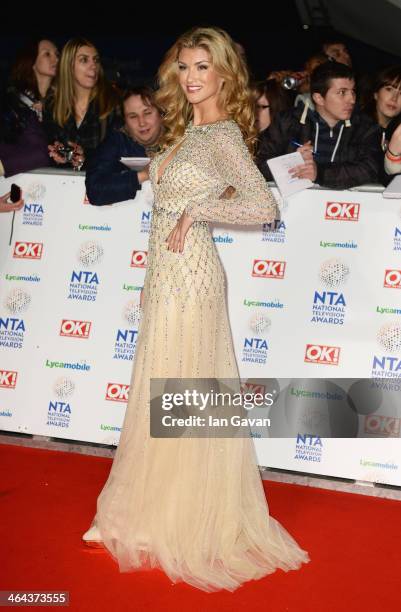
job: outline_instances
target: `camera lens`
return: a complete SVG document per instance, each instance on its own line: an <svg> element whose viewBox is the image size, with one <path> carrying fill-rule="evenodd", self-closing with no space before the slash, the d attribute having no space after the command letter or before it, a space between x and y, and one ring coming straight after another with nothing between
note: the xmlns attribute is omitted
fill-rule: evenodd
<svg viewBox="0 0 401 612"><path fill-rule="evenodd" d="M299 81L293 77L285 77L282 81L282 86L286 89L291 90L295 88L299 85Z"/></svg>

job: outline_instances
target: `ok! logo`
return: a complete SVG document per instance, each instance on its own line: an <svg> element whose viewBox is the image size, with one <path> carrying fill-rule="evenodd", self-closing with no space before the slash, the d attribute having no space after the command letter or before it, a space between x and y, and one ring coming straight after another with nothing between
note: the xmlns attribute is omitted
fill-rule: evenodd
<svg viewBox="0 0 401 612"><path fill-rule="evenodd" d="M10 389L14 389L16 388L17 376L17 371L0 370L0 388Z"/></svg>
<svg viewBox="0 0 401 612"><path fill-rule="evenodd" d="M260 278L283 279L285 274L286 262L282 261L256 259L253 261L252 276Z"/></svg>
<svg viewBox="0 0 401 612"><path fill-rule="evenodd" d="M132 254L130 267L132 267L145 268L147 264L147 251L134 250Z"/></svg>
<svg viewBox="0 0 401 612"><path fill-rule="evenodd" d="M394 288L401 289L401 270L399 269L387 269L386 271L385 269L384 283L384 287L389 288Z"/></svg>
<svg viewBox="0 0 401 612"><path fill-rule="evenodd" d="M62 320L60 331L60 336L72 337L75 338L88 339L90 334L91 326L91 322L86 321L74 320L66 320Z"/></svg>
<svg viewBox="0 0 401 612"><path fill-rule="evenodd" d="M13 255L14 258L29 259L41 259L43 250L43 243L25 242L20 241L15 243Z"/></svg>
<svg viewBox="0 0 401 612"><path fill-rule="evenodd" d="M359 220L360 204L356 203L338 202L327 202L326 206L325 215L325 220L352 221L356 222Z"/></svg>
<svg viewBox="0 0 401 612"><path fill-rule="evenodd" d="M307 344L305 354L304 361L310 363L326 365L332 365L337 366L339 362L340 351L340 347L336 347L324 345Z"/></svg>
<svg viewBox="0 0 401 612"><path fill-rule="evenodd" d="M105 399L111 401L123 402L127 402L128 400L129 385L125 384L117 383L108 383L106 391L106 395Z"/></svg>

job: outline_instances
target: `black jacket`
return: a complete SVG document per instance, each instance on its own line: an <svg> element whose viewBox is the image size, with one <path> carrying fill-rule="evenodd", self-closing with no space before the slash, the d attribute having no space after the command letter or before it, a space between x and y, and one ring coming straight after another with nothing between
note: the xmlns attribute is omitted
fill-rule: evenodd
<svg viewBox="0 0 401 612"><path fill-rule="evenodd" d="M74 117L71 115L63 127L59 126L53 118L53 109L54 99L50 96L46 101L43 113L43 126L46 133L49 145L57 141L66 144L69 140L82 146L85 156L85 161L83 166L83 170L87 169L89 161L98 146L112 129L121 125L121 120L116 110L113 110L105 119L100 119L96 101L92 100L81 124L77 127Z"/></svg>
<svg viewBox="0 0 401 612"><path fill-rule="evenodd" d="M380 181L379 173L383 163L383 154L381 148L381 129L369 117L355 111L350 120L349 127L344 121L344 127L333 162L321 163L316 158L317 170L316 184L334 189L345 189L355 186ZM267 160L277 156L297 151L297 146L291 143L292 140L302 144L308 141L314 143L316 130L316 118L311 110L298 107L289 111L279 113L271 125L261 134L258 149L256 161L260 170L267 180L274 180L267 165Z"/></svg>
<svg viewBox="0 0 401 612"><path fill-rule="evenodd" d="M9 87L2 101L0 112L0 160L3 165L6 177L51 165L48 153L46 137L39 116L24 100L25 99L37 102L29 92L20 92L14 87Z"/></svg>
<svg viewBox="0 0 401 612"><path fill-rule="evenodd" d="M114 129L98 147L88 163L86 171L86 188L89 201L94 205L106 205L134 198L138 189L142 189L137 177L137 172L129 169L119 161L121 157L147 157L144 147L136 142L123 131Z"/></svg>

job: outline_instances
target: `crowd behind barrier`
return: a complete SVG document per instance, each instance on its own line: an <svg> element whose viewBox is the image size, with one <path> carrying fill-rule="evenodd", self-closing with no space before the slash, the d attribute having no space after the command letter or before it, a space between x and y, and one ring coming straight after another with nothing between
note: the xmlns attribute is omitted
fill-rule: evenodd
<svg viewBox="0 0 401 612"><path fill-rule="evenodd" d="M270 410L271 428L253 431L259 465L312 473L400 485L401 373L401 200L384 200L379 185L344 191L309 189L280 204L282 217L269 227L244 228L215 224L212 234L227 274L229 312L238 364L245 389L252 390L278 385L283 393ZM0 335L0 429L117 446L126 405L140 317L139 296L146 269L147 243L151 217L152 194L148 180L133 200L102 207L91 206L86 197L84 172L43 170L0 180L1 193L7 192L12 181L21 185L25 202L24 209L1 217Z"/></svg>

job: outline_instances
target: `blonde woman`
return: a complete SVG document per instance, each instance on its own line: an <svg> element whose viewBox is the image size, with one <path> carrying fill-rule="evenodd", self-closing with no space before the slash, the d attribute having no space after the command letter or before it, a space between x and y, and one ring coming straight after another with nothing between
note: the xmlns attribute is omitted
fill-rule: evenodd
<svg viewBox="0 0 401 612"><path fill-rule="evenodd" d="M249 437L184 437L179 431L174 438L150 437L150 379L167 378L164 389L180 391L188 378L196 378L203 389L220 378L239 379L227 313L224 273L207 222L216 221L238 224L257 224L274 221L277 204L250 154L255 138L253 108L245 65L230 37L218 28L197 28L180 37L167 54L159 70L160 87L156 100L165 113L165 128L161 144L162 151L150 164L150 176L155 194L142 311L128 405L119 443L109 477L97 500L97 513L83 538L86 543L105 547L119 564L120 572L145 567L160 567L173 582L184 581L207 592L222 589L234 590L247 580L260 578L278 568L285 570L295 569L308 560L308 555L276 520L269 516L252 441Z"/></svg>
<svg viewBox="0 0 401 612"><path fill-rule="evenodd" d="M45 107L44 124L49 143L49 154L57 164L71 163L74 168L80 168L104 138L109 127L115 120L115 109L118 103L116 95L105 79L98 52L94 45L88 40L84 38L75 38L68 41L62 50L54 94L49 99Z"/></svg>

